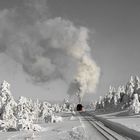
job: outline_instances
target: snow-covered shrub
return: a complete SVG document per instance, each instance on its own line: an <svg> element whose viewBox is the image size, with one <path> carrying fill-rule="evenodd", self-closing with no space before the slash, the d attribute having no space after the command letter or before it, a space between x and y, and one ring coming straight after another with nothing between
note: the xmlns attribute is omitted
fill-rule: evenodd
<svg viewBox="0 0 140 140"><path fill-rule="evenodd" d="M61 140L87 140L88 138L85 133L84 129L80 126L76 127L73 127L72 130L65 131L61 132Z"/></svg>
<svg viewBox="0 0 140 140"><path fill-rule="evenodd" d="M62 122L63 120L61 116L54 116L53 114L52 118L52 122L55 123Z"/></svg>
<svg viewBox="0 0 140 140"><path fill-rule="evenodd" d="M32 124L31 129L34 131L41 131L42 128L40 128L42 127L37 124Z"/></svg>
<svg viewBox="0 0 140 140"><path fill-rule="evenodd" d="M44 117L45 123L51 123L52 117L51 115L47 115Z"/></svg>
<svg viewBox="0 0 140 140"><path fill-rule="evenodd" d="M71 115L70 120L75 120L76 119L73 115L72 117Z"/></svg>
<svg viewBox="0 0 140 140"><path fill-rule="evenodd" d="M73 109L72 114L72 115L76 115L76 113Z"/></svg>
<svg viewBox="0 0 140 140"><path fill-rule="evenodd" d="M62 122L62 117L61 116L57 116L53 114L51 115L44 116L46 117L44 118L46 123L55 123Z"/></svg>
<svg viewBox="0 0 140 140"><path fill-rule="evenodd" d="M41 130L41 126L37 125L38 124L34 124L27 120L23 119L19 119L18 121L18 125L17 129L21 131L22 130L26 130L39 131Z"/></svg>

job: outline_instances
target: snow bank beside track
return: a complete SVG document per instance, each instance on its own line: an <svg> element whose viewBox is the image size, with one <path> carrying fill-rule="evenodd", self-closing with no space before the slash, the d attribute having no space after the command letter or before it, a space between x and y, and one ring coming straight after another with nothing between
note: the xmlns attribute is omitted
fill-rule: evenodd
<svg viewBox="0 0 140 140"><path fill-rule="evenodd" d="M131 129L119 123L114 122L106 119L102 117L97 116L92 114L93 117L94 118L98 121L102 122L105 126L121 135L122 135L131 139L135 140L139 140L140 138L140 132L137 131L133 129ZM87 114L92 115L88 113L87 113Z"/></svg>

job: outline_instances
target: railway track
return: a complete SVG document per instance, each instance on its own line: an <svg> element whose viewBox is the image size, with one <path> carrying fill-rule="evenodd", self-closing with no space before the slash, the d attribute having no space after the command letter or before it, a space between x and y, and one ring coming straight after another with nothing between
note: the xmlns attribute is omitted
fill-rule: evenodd
<svg viewBox="0 0 140 140"><path fill-rule="evenodd" d="M107 127L101 122L97 120L92 116L91 115L91 114L85 112L81 112L80 114L83 118L84 117L85 120L89 122L87 123L91 123L89 124L93 126L91 127L93 127L107 140L133 140L129 138L121 135L112 130Z"/></svg>

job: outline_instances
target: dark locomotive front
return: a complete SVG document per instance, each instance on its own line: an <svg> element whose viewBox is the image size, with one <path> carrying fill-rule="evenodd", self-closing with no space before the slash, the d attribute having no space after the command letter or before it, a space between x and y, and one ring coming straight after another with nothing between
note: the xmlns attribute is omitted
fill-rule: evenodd
<svg viewBox="0 0 140 140"><path fill-rule="evenodd" d="M83 111L83 107L82 104L77 104L77 111Z"/></svg>

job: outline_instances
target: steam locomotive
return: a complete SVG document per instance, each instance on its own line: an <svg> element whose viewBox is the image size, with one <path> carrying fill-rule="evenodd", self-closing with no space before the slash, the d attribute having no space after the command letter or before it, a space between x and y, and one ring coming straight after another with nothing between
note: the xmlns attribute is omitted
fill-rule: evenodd
<svg viewBox="0 0 140 140"><path fill-rule="evenodd" d="M82 104L77 104L76 110L79 111L83 111L83 107Z"/></svg>

